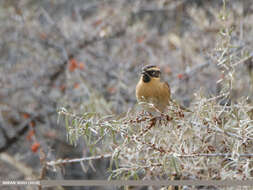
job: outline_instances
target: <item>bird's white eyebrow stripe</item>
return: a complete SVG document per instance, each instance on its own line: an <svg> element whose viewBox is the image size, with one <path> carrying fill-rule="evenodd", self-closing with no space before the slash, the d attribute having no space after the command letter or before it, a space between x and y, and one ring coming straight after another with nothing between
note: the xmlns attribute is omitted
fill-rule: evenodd
<svg viewBox="0 0 253 190"><path fill-rule="evenodd" d="M154 68L150 68L145 71L160 71L160 69L158 68L152 67Z"/></svg>

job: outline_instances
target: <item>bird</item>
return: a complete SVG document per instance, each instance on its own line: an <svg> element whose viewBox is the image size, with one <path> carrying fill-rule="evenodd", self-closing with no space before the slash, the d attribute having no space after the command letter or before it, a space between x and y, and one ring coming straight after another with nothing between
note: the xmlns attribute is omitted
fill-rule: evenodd
<svg viewBox="0 0 253 190"><path fill-rule="evenodd" d="M141 76L138 83L137 82L136 91L136 97L138 102L148 103L151 106L143 106L147 109L152 112L155 111L164 112L169 104L170 104L171 96L171 92L169 84L166 82L161 81L161 71L159 67L155 65L147 65L142 68L141 72Z"/></svg>
<svg viewBox="0 0 253 190"><path fill-rule="evenodd" d="M164 113L167 109L169 105L173 105L178 107L180 109L186 111L191 111L186 108L185 108L173 100L172 101L171 95L171 91L170 87L168 83L161 80L161 71L159 67L155 65L147 65L142 68L141 72L141 76L136 86L136 98L139 103L143 103L144 107L144 109L150 113L159 112Z"/></svg>

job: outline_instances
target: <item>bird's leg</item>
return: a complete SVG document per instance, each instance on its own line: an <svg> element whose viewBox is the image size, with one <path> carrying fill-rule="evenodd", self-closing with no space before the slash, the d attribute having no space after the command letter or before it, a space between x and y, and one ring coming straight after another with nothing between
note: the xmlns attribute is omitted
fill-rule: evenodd
<svg viewBox="0 0 253 190"><path fill-rule="evenodd" d="M141 113L142 117L143 116L153 117L152 113L149 112L145 110L144 109Z"/></svg>
<svg viewBox="0 0 253 190"><path fill-rule="evenodd" d="M155 125L158 121L159 124L162 124L163 119L164 121L165 115L164 113L160 113L160 115L152 116L152 119L150 119L155 121Z"/></svg>
<svg viewBox="0 0 253 190"><path fill-rule="evenodd" d="M145 110L142 110L140 114L141 116L146 115Z"/></svg>

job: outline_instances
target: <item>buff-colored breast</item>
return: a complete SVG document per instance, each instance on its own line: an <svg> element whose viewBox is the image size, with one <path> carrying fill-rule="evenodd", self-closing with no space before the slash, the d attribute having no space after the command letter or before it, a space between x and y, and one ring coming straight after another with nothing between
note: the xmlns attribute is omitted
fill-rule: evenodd
<svg viewBox="0 0 253 190"><path fill-rule="evenodd" d="M169 104L170 98L170 89L168 84L164 82L161 82L160 79L151 79L151 81L146 83L143 82L141 78L136 87L136 97L139 103L140 102L145 102L154 104L154 105L159 111L164 112L166 108Z"/></svg>

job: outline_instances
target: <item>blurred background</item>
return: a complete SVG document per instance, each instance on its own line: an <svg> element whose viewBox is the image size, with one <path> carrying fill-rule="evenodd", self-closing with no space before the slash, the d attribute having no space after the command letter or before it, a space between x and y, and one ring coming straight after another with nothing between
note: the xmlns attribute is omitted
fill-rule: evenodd
<svg viewBox="0 0 253 190"><path fill-rule="evenodd" d="M249 0L238 1L234 0L226 1L226 11L222 0L205 1L201 0L82 0L69 1L65 0L45 0L41 1L25 0L2 0L0 4L0 166L0 178L21 180L41 177L45 179L107 179L109 160L105 159L92 162L94 168L89 165L85 166L78 164L68 164L60 170L52 171L41 171L44 162L59 159L84 157L90 154L81 139L76 147L68 144L64 122L57 122L57 112L61 107L65 107L77 114L82 114L87 111L105 114L124 114L136 104L135 91L135 86L138 81L141 67L148 64L154 64L161 67L164 79L170 84L174 99L186 106L190 106L195 93L201 89L206 96L215 96L218 92L220 87L216 83L222 76L215 58L215 49L219 43L221 30L226 27L231 29L231 43L242 55L252 53L253 23L253 2ZM232 95L234 99L247 95L251 103L252 85L251 71L252 58L239 64L234 83L236 87ZM223 22L221 16L224 10L227 14L227 21ZM19 189L14 186L2 189ZM62 188L58 189L81 189L77 187L73 188ZM87 187L82 189L100 189Z"/></svg>

